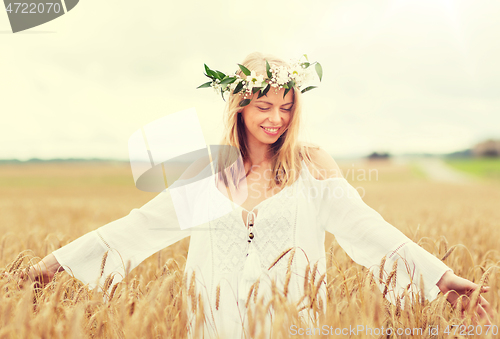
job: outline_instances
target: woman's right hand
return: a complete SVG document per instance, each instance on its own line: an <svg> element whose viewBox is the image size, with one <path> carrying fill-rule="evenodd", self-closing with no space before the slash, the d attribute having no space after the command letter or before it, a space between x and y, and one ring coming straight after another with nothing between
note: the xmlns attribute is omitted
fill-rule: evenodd
<svg viewBox="0 0 500 339"><path fill-rule="evenodd" d="M33 266L29 267L29 270L20 270L16 272L12 273L3 273L4 277L12 277L17 280L20 287L22 288L26 282L32 283L30 282L36 281L40 284L42 288L53 279L55 273L59 272L64 270L52 253L45 257L39 262Z"/></svg>

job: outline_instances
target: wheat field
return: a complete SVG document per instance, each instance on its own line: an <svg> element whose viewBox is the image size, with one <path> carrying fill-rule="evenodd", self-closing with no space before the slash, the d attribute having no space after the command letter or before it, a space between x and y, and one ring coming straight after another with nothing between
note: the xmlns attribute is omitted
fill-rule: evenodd
<svg viewBox="0 0 500 339"><path fill-rule="evenodd" d="M188 329L194 337L200 337L203 323L203 304L193 292L192 279L183 275L189 242L187 238L153 255L132 271L120 283L106 282L105 291L110 301L104 303L102 293L88 288L65 272L58 273L53 282L40 289L35 283L20 288L15 280L1 277L0 282L0 339L7 338L186 338ZM500 236L500 182L487 181L461 185L429 181L415 166L382 161L376 162L339 163L347 180L354 186L361 189L364 201L414 241L447 264L457 275L492 288L484 296L495 310L499 312L499 260L498 240ZM35 263L49 253L88 232L128 214L131 209L140 207L158 194L139 191L135 188L129 165L121 163L38 163L40 164L0 165L0 271L15 272ZM256 338L265 338L257 325L269 308L274 308L273 338L305 337L318 338L463 338L480 337L495 338L494 327L485 335L486 327L475 327L473 311L462 314L451 307L442 295L430 303L418 294L405 296L404 309L400 301L394 306L386 301L372 276L367 269L354 263L338 245L332 235L327 234L325 245L328 271L326 278L328 295L326 314L319 312L317 327L332 329L328 334L316 332L309 336L291 333L290 326L307 327L298 316L297 310L285 297L286 291L275 290L271 302L264 305L250 295L247 302L256 304L249 315L249 333ZM306 299L313 310L321 310L321 301L314 297L323 278L307 272ZM346 334L341 331L361 325L372 330ZM377 175L369 178L359 176L362 170L374 169ZM390 334L376 333L383 327L403 330ZM391 271L383 277L388 289L392 286ZM188 314L187 302L194 306L195 313ZM491 322L498 326L498 315ZM448 325L451 333L444 333ZM470 298L477 300L477 294Z"/></svg>

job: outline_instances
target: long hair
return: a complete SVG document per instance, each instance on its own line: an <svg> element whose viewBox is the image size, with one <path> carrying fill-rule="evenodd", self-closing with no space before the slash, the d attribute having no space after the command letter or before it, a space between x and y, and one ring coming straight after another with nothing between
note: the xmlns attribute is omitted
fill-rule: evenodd
<svg viewBox="0 0 500 339"><path fill-rule="evenodd" d="M302 107L301 92L294 87L291 91L293 95L293 102L290 121L287 128L277 141L270 146L273 179L268 189L272 189L278 186L284 187L292 184L297 179L301 169L301 156L307 164L312 163L308 148L319 148L319 146L308 143L298 142L299 129L301 121ZM220 145L234 146L240 153L244 162L248 158L247 138L241 113L243 109L239 104L244 98L241 92L234 94L230 94L226 104L224 115L224 133ZM237 160L234 149L221 147L219 154L218 170L219 178L228 187L227 171L231 177L233 185L237 188L244 172L244 164ZM272 55L265 55L257 51L248 55L241 64L259 74L266 76L266 60L270 65L283 66L289 66L286 62ZM245 77L241 70L237 73L242 77Z"/></svg>

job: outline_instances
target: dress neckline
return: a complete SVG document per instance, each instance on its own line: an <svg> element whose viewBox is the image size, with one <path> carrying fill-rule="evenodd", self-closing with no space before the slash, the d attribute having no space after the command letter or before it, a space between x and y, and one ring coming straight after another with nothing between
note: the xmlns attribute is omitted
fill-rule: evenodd
<svg viewBox="0 0 500 339"><path fill-rule="evenodd" d="M244 206L239 205L232 200L230 199L221 192L218 188L216 182L216 175L213 176L214 180L212 181L213 185L213 188L217 191L219 195L240 209L248 213L254 213L252 212L266 202L281 194L286 190L292 188L292 186L296 185L297 183L300 179L302 175L302 171L296 181L292 184L287 186L282 189L277 193L268 198L265 199L260 202L250 210L250 211L243 207ZM306 166L304 160L301 160L303 167Z"/></svg>

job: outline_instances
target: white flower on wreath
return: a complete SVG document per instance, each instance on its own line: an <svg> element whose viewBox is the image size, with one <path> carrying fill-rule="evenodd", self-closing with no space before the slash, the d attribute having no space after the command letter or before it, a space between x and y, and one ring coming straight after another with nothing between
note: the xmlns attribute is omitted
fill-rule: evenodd
<svg viewBox="0 0 500 339"><path fill-rule="evenodd" d="M247 84L247 89L251 91L253 87L261 87L264 80L263 76L261 75L257 75L255 71L251 71L251 74L246 78Z"/></svg>
<svg viewBox="0 0 500 339"><path fill-rule="evenodd" d="M291 67L290 74L290 78L292 78L297 84L301 83L304 77L304 70L300 64L295 64Z"/></svg>
<svg viewBox="0 0 500 339"><path fill-rule="evenodd" d="M289 80L289 75L288 70L284 67L279 67L276 73L276 81L278 85L282 85L286 84Z"/></svg>
<svg viewBox="0 0 500 339"><path fill-rule="evenodd" d="M314 81L316 78L316 73L313 66L311 66L307 68L302 70L302 83L308 83Z"/></svg>
<svg viewBox="0 0 500 339"><path fill-rule="evenodd" d="M213 88L216 93L219 93L221 88L221 85L215 81L211 83L211 87Z"/></svg>

